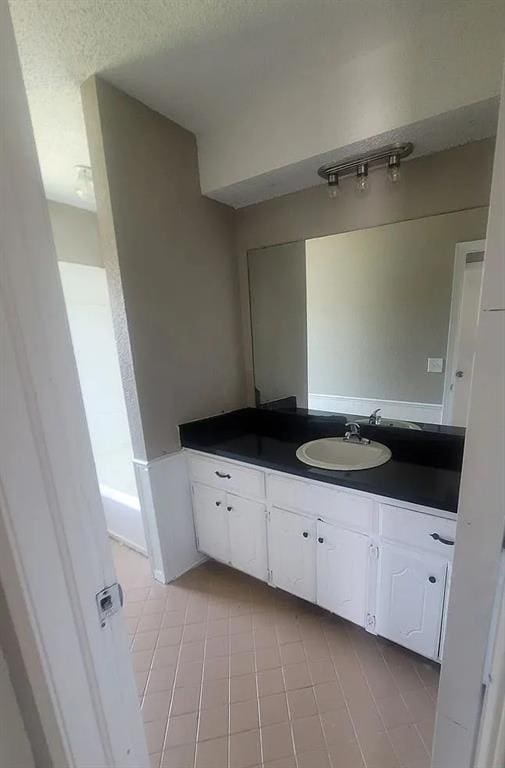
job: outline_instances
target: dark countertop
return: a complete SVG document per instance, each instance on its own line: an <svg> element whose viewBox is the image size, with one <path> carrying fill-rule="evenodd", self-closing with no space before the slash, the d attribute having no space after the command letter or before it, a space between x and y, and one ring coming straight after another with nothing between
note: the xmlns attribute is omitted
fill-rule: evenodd
<svg viewBox="0 0 505 768"><path fill-rule="evenodd" d="M181 443L185 447L319 481L325 482L455 513L457 509L464 440L460 435L363 425L361 429L362 435L387 445L392 452L392 457L387 463L375 468L348 472L319 469L304 464L296 458L296 450L302 443L322 437L344 435L346 417L341 415L315 415L304 412L279 412L256 408L246 408L229 413L180 426Z"/></svg>

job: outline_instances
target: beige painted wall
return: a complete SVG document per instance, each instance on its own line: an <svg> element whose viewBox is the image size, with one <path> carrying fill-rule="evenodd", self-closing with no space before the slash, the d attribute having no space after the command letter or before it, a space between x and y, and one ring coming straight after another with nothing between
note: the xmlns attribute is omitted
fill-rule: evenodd
<svg viewBox="0 0 505 768"><path fill-rule="evenodd" d="M6 661L0 645L0 765L6 768L34 768L34 762L28 738L10 677Z"/></svg>
<svg viewBox="0 0 505 768"><path fill-rule="evenodd" d="M308 407L306 284L306 269L305 242L298 242L249 252L248 265L251 295L251 317L255 378L255 385L260 395L260 402L264 403L295 394L299 406Z"/></svg>
<svg viewBox="0 0 505 768"><path fill-rule="evenodd" d="M97 217L95 213L69 205L54 201L48 200L49 214L58 261L65 261L94 266L104 266L99 241Z"/></svg>
<svg viewBox="0 0 505 768"><path fill-rule="evenodd" d="M489 200L494 144L493 140L485 140L403 163L401 184L391 186L382 170L371 172L371 190L365 198L354 195L354 181L351 177L342 181L342 193L336 201L328 199L325 186L319 185L309 189L237 210L237 255L239 262L243 333L248 400L253 403L254 385L253 377L246 252L250 249L355 230L444 213L487 206Z"/></svg>
<svg viewBox="0 0 505 768"><path fill-rule="evenodd" d="M308 376L310 393L429 403L442 403L444 374L427 372L427 357L446 358L455 247L457 242L485 238L488 208L479 208L314 239L306 241L307 267Z"/></svg>
<svg viewBox="0 0 505 768"><path fill-rule="evenodd" d="M200 195L196 141L193 134L99 79L91 78L81 88L97 196L97 209L119 345L120 359L135 457L152 459L179 448L177 424L241 406L244 401L243 368L233 210Z"/></svg>

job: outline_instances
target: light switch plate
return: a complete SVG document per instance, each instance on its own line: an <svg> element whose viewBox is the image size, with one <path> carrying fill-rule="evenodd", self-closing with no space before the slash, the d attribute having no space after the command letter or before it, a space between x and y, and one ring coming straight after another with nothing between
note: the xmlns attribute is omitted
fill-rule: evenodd
<svg viewBox="0 0 505 768"><path fill-rule="evenodd" d="M430 373L442 373L444 368L444 358L435 358L429 357L428 360L427 371Z"/></svg>

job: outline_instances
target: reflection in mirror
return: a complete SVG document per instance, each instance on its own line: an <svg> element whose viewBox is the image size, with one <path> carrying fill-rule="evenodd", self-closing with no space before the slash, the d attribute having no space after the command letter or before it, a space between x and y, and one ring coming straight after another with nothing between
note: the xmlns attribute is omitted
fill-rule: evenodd
<svg viewBox="0 0 505 768"><path fill-rule="evenodd" d="M414 429L443 424L465 426L479 303L487 209L479 208L249 251L248 258L254 368L257 405L295 396L298 407L357 416L365 422Z"/></svg>

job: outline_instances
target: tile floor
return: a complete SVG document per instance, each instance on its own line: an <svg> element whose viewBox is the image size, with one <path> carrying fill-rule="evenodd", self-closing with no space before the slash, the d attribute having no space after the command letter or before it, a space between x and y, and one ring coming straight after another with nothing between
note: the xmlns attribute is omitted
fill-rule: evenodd
<svg viewBox="0 0 505 768"><path fill-rule="evenodd" d="M314 606L214 562L205 563L166 587L151 580L147 560L130 550L113 543L115 564L126 594L124 611L130 634L132 657L153 768L428 768L438 682L437 667Z"/></svg>

